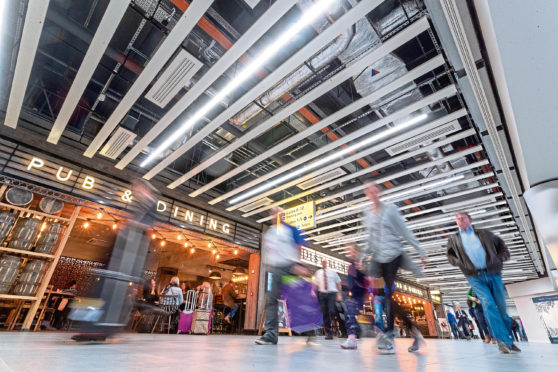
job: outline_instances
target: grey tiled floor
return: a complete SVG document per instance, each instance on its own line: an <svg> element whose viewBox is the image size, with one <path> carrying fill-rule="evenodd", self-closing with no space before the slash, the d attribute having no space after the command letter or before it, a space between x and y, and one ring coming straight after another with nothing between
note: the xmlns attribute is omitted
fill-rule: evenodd
<svg viewBox="0 0 558 372"><path fill-rule="evenodd" d="M77 345L68 340L70 334L58 333L0 333L0 371L222 371L233 372L262 371L266 372L279 371L334 371L338 372L362 370L367 371L463 371L470 372L493 371L533 371L538 372L558 370L558 345L531 343L520 343L523 353L500 356L495 345L487 345L477 340L471 341L427 340L427 348L417 354L408 353L407 348L412 342L408 339L396 339L397 353L393 355L381 355L374 349L375 339L360 340L358 351L344 351L339 348L339 340L328 341L320 340L316 346L307 346L303 337L281 337L279 346L258 346L253 343L254 337L242 336L203 336L126 334L109 344L93 345Z"/></svg>

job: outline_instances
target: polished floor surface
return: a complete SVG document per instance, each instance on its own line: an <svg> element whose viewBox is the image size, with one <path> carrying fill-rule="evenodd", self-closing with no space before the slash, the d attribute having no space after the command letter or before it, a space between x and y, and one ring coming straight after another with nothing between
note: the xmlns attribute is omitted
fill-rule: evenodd
<svg viewBox="0 0 558 372"><path fill-rule="evenodd" d="M463 371L468 372L495 371L558 371L558 345L534 343L518 343L523 350L520 354L500 355L495 345L487 345L477 340L471 341L427 340L427 348L416 354L407 353L407 348L412 341L408 339L396 339L397 351L395 355L381 355L374 349L375 339L360 340L358 351L340 350L339 345L340 340L320 340L314 345L307 345L304 337L280 337L280 344L273 346L260 346L253 343L254 337L244 336L216 336L125 334L107 344L78 345L68 340L70 334L58 333L0 333L0 371L222 371L233 372L262 371L266 372L279 371L391 371Z"/></svg>

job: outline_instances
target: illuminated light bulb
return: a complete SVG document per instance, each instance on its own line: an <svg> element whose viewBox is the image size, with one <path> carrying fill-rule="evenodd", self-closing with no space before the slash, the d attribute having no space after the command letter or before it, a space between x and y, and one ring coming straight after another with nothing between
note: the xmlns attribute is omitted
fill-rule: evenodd
<svg viewBox="0 0 558 372"><path fill-rule="evenodd" d="M220 260L220 256L218 253L216 256L217 261L219 258Z"/></svg>
<svg viewBox="0 0 558 372"><path fill-rule="evenodd" d="M152 239L155 239L156 238L156 234L154 232L151 236Z"/></svg>
<svg viewBox="0 0 558 372"><path fill-rule="evenodd" d="M160 246L163 247L166 245L166 241L164 240L163 239L160 243Z"/></svg>
<svg viewBox="0 0 558 372"><path fill-rule="evenodd" d="M217 252L216 248L215 250L214 248L212 251L212 254L216 254Z"/></svg>
<svg viewBox="0 0 558 372"><path fill-rule="evenodd" d="M41 227L40 230L41 232L45 230L47 226L46 222L44 222Z"/></svg>
<svg viewBox="0 0 558 372"><path fill-rule="evenodd" d="M180 236L179 234L177 237L177 240L181 240L182 238L181 234Z"/></svg>
<svg viewBox="0 0 558 372"><path fill-rule="evenodd" d="M195 253L195 249L193 248L191 248L190 251L191 254Z"/></svg>
<svg viewBox="0 0 558 372"><path fill-rule="evenodd" d="M238 251L236 248L234 251L234 255L238 255Z"/></svg>
<svg viewBox="0 0 558 372"><path fill-rule="evenodd" d="M83 225L83 228L87 228L85 229L89 228L90 224L87 220Z"/></svg>
<svg viewBox="0 0 558 372"><path fill-rule="evenodd" d="M211 248L212 247L212 243L210 243L212 242L208 243L208 248Z"/></svg>
<svg viewBox="0 0 558 372"><path fill-rule="evenodd" d="M185 246L187 249L188 245L188 242L185 242L184 244L184 248Z"/></svg>
<svg viewBox="0 0 558 372"><path fill-rule="evenodd" d="M97 219L101 219L103 217L103 213L99 212L97 214Z"/></svg>
<svg viewBox="0 0 558 372"><path fill-rule="evenodd" d="M116 230L118 226L117 223L113 223L112 228L114 230Z"/></svg>

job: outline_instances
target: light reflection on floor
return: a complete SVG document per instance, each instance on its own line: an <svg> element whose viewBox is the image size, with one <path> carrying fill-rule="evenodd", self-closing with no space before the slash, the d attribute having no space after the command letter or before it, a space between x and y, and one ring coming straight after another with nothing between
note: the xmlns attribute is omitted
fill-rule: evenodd
<svg viewBox="0 0 558 372"><path fill-rule="evenodd" d="M357 351L341 350L338 345L342 340L327 341L322 339L314 346L306 345L306 339L301 337L282 337L278 346L261 346L253 344L254 336L215 336L126 334L108 344L96 345L77 345L68 340L70 334L58 333L0 333L0 371L111 371L115 370L162 371L260 371L268 372L277 371L333 371L338 372L363 370L368 371L426 371L430 372L455 371L477 372L486 371L556 371L558 367L558 345L530 343L519 343L524 353L508 355L499 354L496 346L484 344L480 341L427 340L427 348L417 353L410 353L406 350L411 343L411 339L396 339L396 355L380 355L375 348L375 339L365 339L359 342Z"/></svg>

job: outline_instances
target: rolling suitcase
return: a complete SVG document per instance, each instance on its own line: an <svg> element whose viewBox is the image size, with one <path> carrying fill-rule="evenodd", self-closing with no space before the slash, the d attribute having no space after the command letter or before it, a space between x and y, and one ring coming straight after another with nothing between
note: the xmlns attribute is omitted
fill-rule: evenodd
<svg viewBox="0 0 558 372"><path fill-rule="evenodd" d="M194 290L190 290L186 293L185 302L185 309L180 313L178 327L178 333L190 333L192 330L192 326L194 319L194 312L196 308L198 300L198 292Z"/></svg>
<svg viewBox="0 0 558 372"><path fill-rule="evenodd" d="M192 326L192 334L209 334L211 329L212 311L213 297L211 293L206 291L202 291L198 293L198 308L194 312L194 318Z"/></svg>

